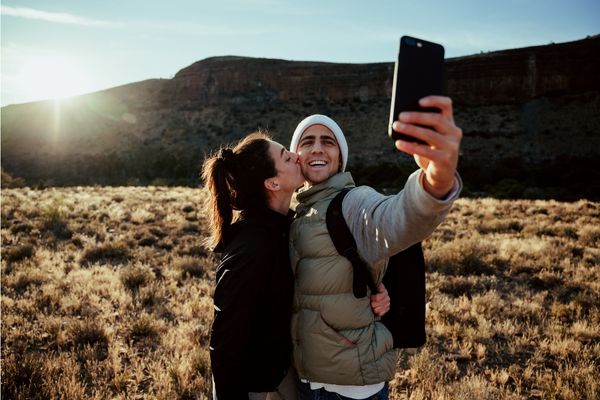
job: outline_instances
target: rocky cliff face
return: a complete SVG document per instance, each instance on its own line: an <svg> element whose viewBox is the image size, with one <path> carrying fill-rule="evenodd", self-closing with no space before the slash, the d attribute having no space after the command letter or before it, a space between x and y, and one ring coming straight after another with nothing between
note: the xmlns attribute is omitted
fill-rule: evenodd
<svg viewBox="0 0 600 400"><path fill-rule="evenodd" d="M502 51L451 59L447 61L448 92L465 105L498 104L510 104L526 102L537 98L583 93L600 90L600 76L597 72L600 65L600 37L595 37L574 42Z"/></svg>
<svg viewBox="0 0 600 400"><path fill-rule="evenodd" d="M203 155L260 127L269 129L277 140L287 144L295 126L304 116L317 112L327 114L338 121L347 135L351 153L349 165L356 169L390 165L394 166L413 165L412 160L395 152L386 134L394 63L342 64L231 57L206 58L181 70L172 79L144 81L83 96L64 103L41 102L2 107L2 168L31 182L44 181L51 184L122 183L143 183L158 179L188 183L195 181ZM507 177L514 178L526 167L567 160L590 160L598 156L600 116L600 35L575 42L502 51L446 60L447 92L454 100L457 123L464 131L462 164L466 171L483 166L497 171L485 180L503 179L502 168L518 165Z"/></svg>
<svg viewBox="0 0 600 400"><path fill-rule="evenodd" d="M341 64L291 61L237 57L214 57L197 62L178 72L163 93L165 101L189 102L200 105L214 105L241 102L250 100L273 101L287 101L313 99L340 102L356 98L364 102L372 98L390 98L393 75L393 63L361 64ZM516 103L546 96L583 93L600 88L599 62L600 40L596 37L585 40L557 45L550 45L503 51L450 59L446 61L447 91L459 104L471 106Z"/></svg>
<svg viewBox="0 0 600 400"><path fill-rule="evenodd" d="M171 85L163 92L163 100L170 101L174 99L179 102L188 102L199 106L243 103L255 101L277 102L302 101L309 99L321 99L327 101L338 102L358 97L365 101L371 96L388 96L391 92L391 80L394 66L388 63L370 64L341 64L310 62L298 62L279 60L236 57L217 57L200 61L178 72L175 76Z"/></svg>

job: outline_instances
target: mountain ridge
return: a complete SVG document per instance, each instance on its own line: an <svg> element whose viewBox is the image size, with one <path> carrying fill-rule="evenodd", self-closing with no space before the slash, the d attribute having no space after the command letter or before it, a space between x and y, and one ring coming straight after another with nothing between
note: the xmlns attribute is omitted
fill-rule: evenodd
<svg viewBox="0 0 600 400"><path fill-rule="evenodd" d="M356 170L367 168L413 168L413 160L394 152L392 144L386 136L393 69L393 63L350 64L229 56L205 58L181 69L170 79L149 79L81 96L61 103L60 119L57 123L55 103L48 101L2 107L2 169L33 184L40 183L61 185L147 183L157 180L174 183L194 184L203 156L257 128L268 128L276 139L287 145L295 126L304 116L314 113L328 114L339 122L347 136L350 148L349 165ZM523 168L571 159L588 160L598 156L598 135L600 100L600 39L599 35L577 41L507 50L446 59L447 93L454 99L456 122L464 131L462 166L470 168L484 161L497 171L492 175L472 179L477 190L495 180L516 179L518 170L503 175L501 170L510 159ZM118 171L111 171L106 163L112 163ZM569 141L561 140L567 134Z"/></svg>

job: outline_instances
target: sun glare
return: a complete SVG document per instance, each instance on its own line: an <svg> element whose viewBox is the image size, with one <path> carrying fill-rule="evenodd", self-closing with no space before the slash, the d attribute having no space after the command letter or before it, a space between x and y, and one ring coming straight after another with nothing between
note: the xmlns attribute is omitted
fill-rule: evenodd
<svg viewBox="0 0 600 400"><path fill-rule="evenodd" d="M93 83L91 78L84 67L75 60L70 58L56 55L42 55L29 57L17 74L17 84L20 88L22 93L32 99L40 100L45 99L59 99L81 94L88 92L93 90Z"/></svg>

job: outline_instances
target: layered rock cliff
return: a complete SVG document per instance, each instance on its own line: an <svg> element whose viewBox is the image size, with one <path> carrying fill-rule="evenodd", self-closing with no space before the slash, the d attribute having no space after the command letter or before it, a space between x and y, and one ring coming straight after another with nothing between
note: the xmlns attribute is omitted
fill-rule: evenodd
<svg viewBox="0 0 600 400"><path fill-rule="evenodd" d="M338 121L348 138L350 149L349 166L359 171L371 170L369 178L386 183L396 183L376 167L413 168L413 160L397 153L386 135L394 63L352 64L289 61L228 56L205 59L181 70L171 79L145 81L86 95L59 104L50 101L2 107L2 168L11 174L23 177L27 182L53 184L109 184L161 182L193 183L205 154L260 127L269 129L277 140L287 144L295 126L304 116L317 112L327 114ZM598 156L600 116L600 36L574 42L493 52L446 60L447 94L453 98L457 123L464 131L462 167L466 176L471 177L474 191L502 179L515 179L531 170L540 175L543 168L560 169L560 165L579 161L587 165Z"/></svg>

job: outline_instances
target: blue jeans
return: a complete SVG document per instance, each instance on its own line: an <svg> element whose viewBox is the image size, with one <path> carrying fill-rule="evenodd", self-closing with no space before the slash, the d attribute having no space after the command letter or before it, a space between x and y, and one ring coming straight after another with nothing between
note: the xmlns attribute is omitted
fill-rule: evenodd
<svg viewBox="0 0 600 400"><path fill-rule="evenodd" d="M333 392L329 392L322 388L321 389L311 390L309 383L299 382L298 387L298 400L355 400ZM389 400L389 394L388 383L386 382L381 390L373 395L363 400Z"/></svg>

